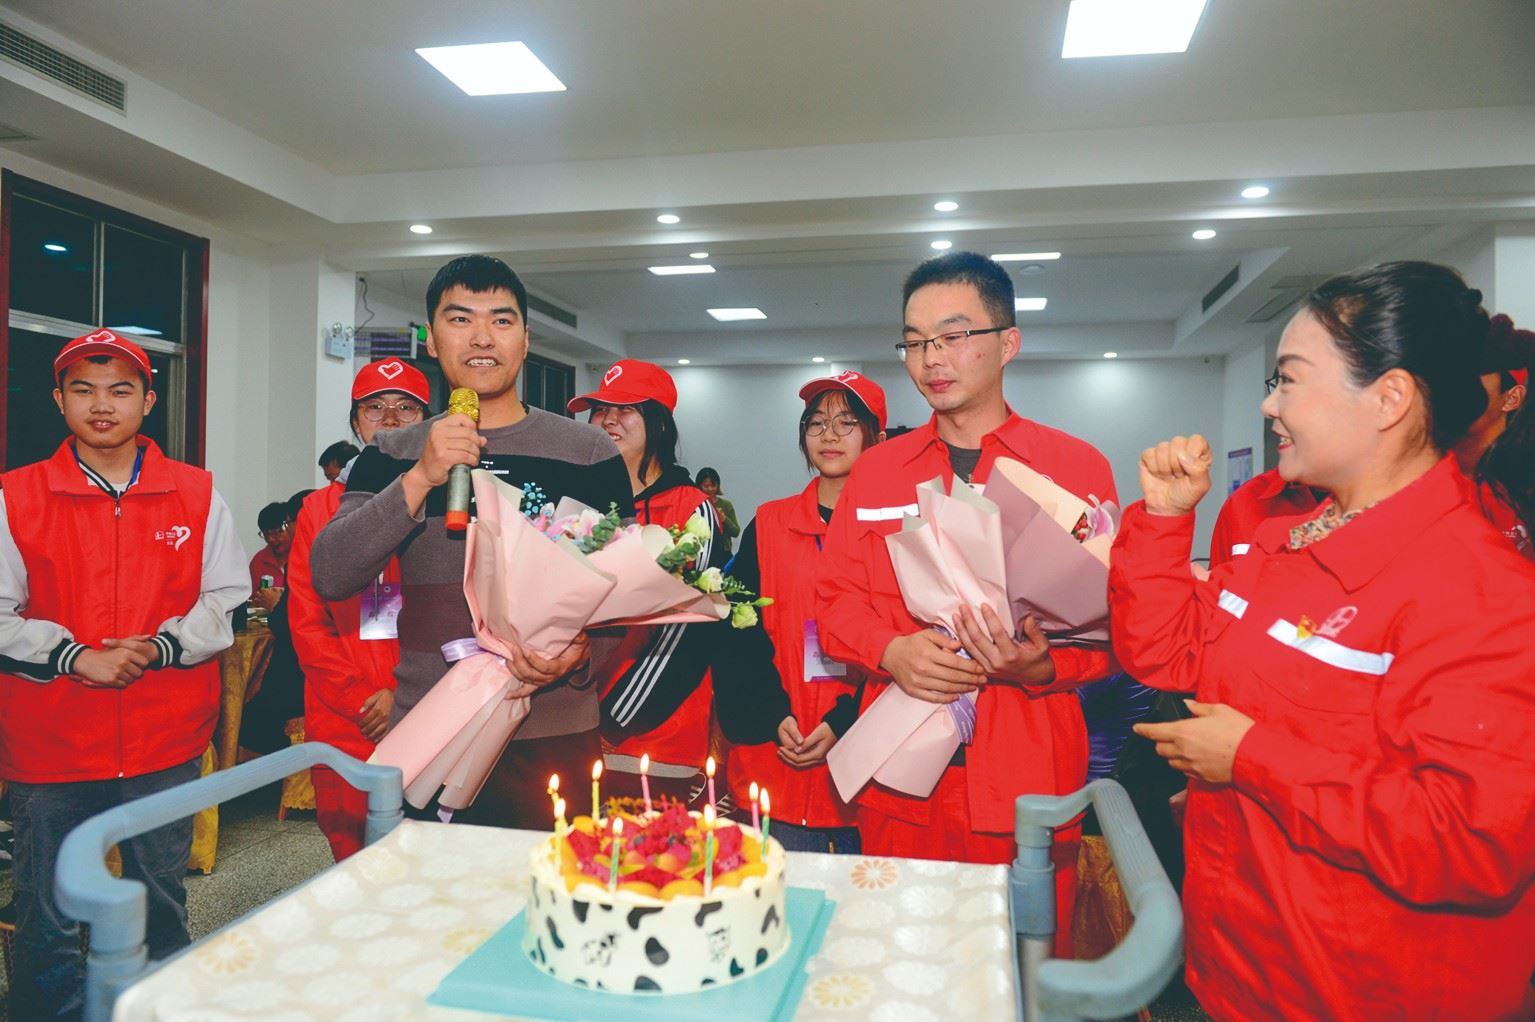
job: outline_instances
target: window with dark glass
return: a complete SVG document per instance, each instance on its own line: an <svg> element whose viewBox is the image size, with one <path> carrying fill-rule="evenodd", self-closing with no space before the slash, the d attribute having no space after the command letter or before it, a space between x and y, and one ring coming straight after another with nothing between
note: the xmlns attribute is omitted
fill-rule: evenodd
<svg viewBox="0 0 1535 1022"><path fill-rule="evenodd" d="M533 354L528 354L522 374L524 391L523 400L529 406L568 416L566 405L574 395L574 367Z"/></svg>

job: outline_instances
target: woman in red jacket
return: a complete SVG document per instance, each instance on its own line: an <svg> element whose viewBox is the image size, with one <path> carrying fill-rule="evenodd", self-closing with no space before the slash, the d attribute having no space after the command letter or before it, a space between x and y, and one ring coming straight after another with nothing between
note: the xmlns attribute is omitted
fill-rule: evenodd
<svg viewBox="0 0 1535 1022"><path fill-rule="evenodd" d="M1392 263L1333 278L1314 291L1282 335L1275 389L1262 405L1280 437L1280 473L1331 495L1314 518L1260 525L1250 550L1198 582L1187 569L1195 505L1209 488L1209 448L1201 438L1178 438L1143 453L1140 474L1145 501L1128 509L1114 551L1110 588L1115 651L1133 675L1159 688L1198 692L1190 720L1138 727L1191 782L1187 813L1188 871L1184 887L1189 985L1216 1019L1527 1019L1535 1017L1535 757L1535 566L1510 555L1506 541L1478 512L1473 488L1448 452L1487 405L1474 360L1488 328L1479 297L1452 269L1424 263Z"/></svg>
<svg viewBox="0 0 1535 1022"><path fill-rule="evenodd" d="M880 386L852 371L808 382L798 393L806 405L799 421L799 447L816 476L799 494L762 505L742 536L740 551L730 566L731 575L754 592L769 593L775 602L762 611L763 628L730 638L739 648L715 667L716 697L727 738L751 724L745 717L768 718L777 725L776 741L737 745L731 749L729 775L736 806L749 807L752 781L770 792L775 836L790 850L857 853L856 809L838 798L825 763L826 754L857 717L857 693L847 679L847 666L820 655L815 622L816 565L826 531L852 467L866 448L882 440L887 406ZM734 678L765 659L775 666L760 694L737 698Z"/></svg>
<svg viewBox="0 0 1535 1022"><path fill-rule="evenodd" d="M649 754L651 793L688 801L697 788L709 750L709 730L713 691L709 670L715 644L727 623L694 623L628 629L619 650L596 681L602 692L602 725L606 771L603 789L617 796L637 796L640 792L639 769L641 756ZM571 399L570 412L589 411L590 421L613 438L629 470L639 522L681 528L696 514L702 517L711 531L699 554L700 567L723 567L728 555L720 522L709 497L695 486L687 469L677 463L678 432L673 415L677 400L676 384L665 370L651 363L625 359L608 368L598 391Z"/></svg>
<svg viewBox="0 0 1535 1022"><path fill-rule="evenodd" d="M336 602L322 600L315 592L310 565L310 549L317 534L334 516L345 488L348 465L336 480L305 498L294 527L288 570L288 615L294 648L305 676L305 739L329 743L364 761L387 729L393 702L398 646L393 623L400 601L398 565L392 560L380 578L356 597ZM399 359L389 359L365 365L354 380L350 421L354 434L367 446L378 433L419 422L426 416L430 398L429 383L420 371ZM311 773L316 795L316 818L338 862L362 848L367 798L326 767L315 767Z"/></svg>

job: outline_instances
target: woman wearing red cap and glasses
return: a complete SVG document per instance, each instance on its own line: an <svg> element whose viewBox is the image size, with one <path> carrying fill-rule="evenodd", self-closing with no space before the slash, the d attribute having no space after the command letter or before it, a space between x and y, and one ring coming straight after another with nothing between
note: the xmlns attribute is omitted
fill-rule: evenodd
<svg viewBox="0 0 1535 1022"><path fill-rule="evenodd" d="M400 598L398 563L392 558L381 576L354 598L325 602L314 590L309 554L316 534L333 518L346 487L348 464L329 485L307 496L294 524L288 571L288 613L294 648L305 675L305 738L333 745L365 761L386 730L393 704L398 647L393 625ZM420 422L427 415L431 392L425 375L400 359L387 359L364 366L354 380L350 418L351 431L366 446L379 433ZM325 767L313 768L317 822L328 839L337 862L361 849L367 798Z"/></svg>
<svg viewBox="0 0 1535 1022"><path fill-rule="evenodd" d="M639 757L649 754L651 792L688 801L709 751L709 724L714 690L709 671L716 643L729 624L669 624L628 630L618 654L597 682L601 691L606 790L618 795L639 795ZM637 519L642 523L682 528L695 513L707 522L711 534L702 547L698 568L723 567L728 555L719 518L709 497L694 485L687 470L677 463L678 430L673 415L677 400L676 383L660 366L636 360L621 360L606 370L600 389L569 401L570 412L589 411L590 422L605 431L617 445L630 475Z"/></svg>
<svg viewBox="0 0 1535 1022"><path fill-rule="evenodd" d="M866 449L883 440L887 405L881 387L856 372L849 372L808 382L798 393L805 405L798 427L800 448L815 476L801 493L762 505L743 534L740 552L730 566L732 576L753 591L768 593L776 601L762 611L763 628L734 633L726 639L730 652L714 667L721 727L732 740L764 722L777 729L776 740L732 747L728 774L737 806L749 805L752 781L770 792L775 836L790 850L857 854L860 848L853 809L838 798L825 762L826 754L857 717L858 695L847 679L846 666L821 655L815 624L816 566L827 529L853 465Z"/></svg>

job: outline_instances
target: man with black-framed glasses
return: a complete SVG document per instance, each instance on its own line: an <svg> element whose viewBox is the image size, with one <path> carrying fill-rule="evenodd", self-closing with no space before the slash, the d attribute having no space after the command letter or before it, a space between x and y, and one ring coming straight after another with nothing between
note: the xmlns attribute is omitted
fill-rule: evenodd
<svg viewBox="0 0 1535 1022"><path fill-rule="evenodd" d="M955 638L926 627L907 613L886 547L885 536L900 530L903 516L916 513L915 487L937 476L983 486L997 457L1018 459L1086 500L1117 500L1110 466L1102 454L1082 440L1020 417L1009 406L1003 390L1003 371L1020 349L1011 281L1004 267L978 254L961 252L935 258L914 269L905 282L903 331L897 348L914 385L935 413L927 424L870 449L854 468L827 537L827 567L816 589L822 650L863 676L865 707L890 683L915 698L942 704L978 692L974 741L962 746L928 798L915 798L871 782L856 798L863 853L1002 864L1013 859L1013 801L1021 793L1068 793L1084 783L1088 754L1086 729L1074 687L1116 673L1108 650L1051 645L1031 619L1016 634L988 609L962 615ZM1070 920L1078 830L1057 831L1058 904L1062 920ZM1061 925L1056 953L1069 949L1069 927Z"/></svg>

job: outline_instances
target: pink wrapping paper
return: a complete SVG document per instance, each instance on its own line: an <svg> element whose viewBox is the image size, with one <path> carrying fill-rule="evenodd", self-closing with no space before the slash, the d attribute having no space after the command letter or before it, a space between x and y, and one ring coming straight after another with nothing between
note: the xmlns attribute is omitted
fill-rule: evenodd
<svg viewBox="0 0 1535 1022"><path fill-rule="evenodd" d="M656 526L616 538L601 551L585 556L568 540L550 540L520 513L521 493L483 469L472 472L477 514L467 533L464 589L477 641L484 652L457 662L379 743L369 761L402 768L407 802L423 809L440 790L439 805L455 811L471 805L532 705L529 696L509 697L522 686L503 661L512 642L546 657L558 656L583 629L609 624L719 621L729 613L728 601L699 592L660 568L654 559L670 537ZM559 515L578 513L584 506L572 501L560 503Z"/></svg>
<svg viewBox="0 0 1535 1022"><path fill-rule="evenodd" d="M1080 544L1070 533L1085 512L1098 523L1118 524L1113 512L1092 506L1017 461L997 459L983 498L957 479L952 493L945 493L941 478L917 486L918 517L906 517L901 531L885 538L905 604L914 618L954 634L959 607L988 605L1018 633L1024 618L1032 614L1053 642L1108 642L1107 566L1112 534L1097 535ZM920 798L930 795L962 739L947 706L918 700L890 684L828 753L827 762L841 798L849 802L869 780Z"/></svg>

